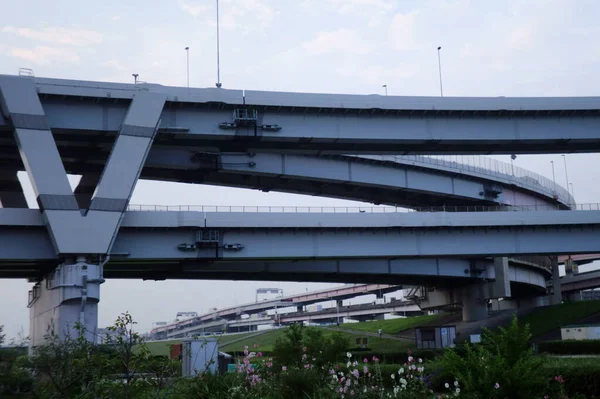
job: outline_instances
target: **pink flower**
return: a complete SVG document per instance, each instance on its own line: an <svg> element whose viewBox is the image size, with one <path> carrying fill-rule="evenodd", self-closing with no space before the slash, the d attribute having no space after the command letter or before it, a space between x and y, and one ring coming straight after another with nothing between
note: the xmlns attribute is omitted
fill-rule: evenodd
<svg viewBox="0 0 600 399"><path fill-rule="evenodd" d="M262 357L262 352L258 352L257 355L258 357Z"/></svg>
<svg viewBox="0 0 600 399"><path fill-rule="evenodd" d="M287 369L287 367L286 366L282 366L282 371L286 371Z"/></svg>

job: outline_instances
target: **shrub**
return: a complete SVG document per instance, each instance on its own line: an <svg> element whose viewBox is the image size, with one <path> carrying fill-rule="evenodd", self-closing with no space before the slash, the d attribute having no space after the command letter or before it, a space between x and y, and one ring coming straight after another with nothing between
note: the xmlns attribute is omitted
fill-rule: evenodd
<svg viewBox="0 0 600 399"><path fill-rule="evenodd" d="M271 353L277 366L293 366L300 367L304 365L307 359L318 368L341 359L346 350L349 346L349 339L340 332L335 332L328 336L325 336L322 331L311 327L306 327L301 324L295 324L286 329L283 336L278 338Z"/></svg>
<svg viewBox="0 0 600 399"><path fill-rule="evenodd" d="M521 329L515 316L510 327L493 331L485 330L482 336L482 343L478 345L464 345L465 354L461 357L455 350L447 350L439 365L442 370L441 375L446 377L449 373L460 381L465 394L480 398L492 399L496 398L527 399L540 396L540 392L548 392L549 382L545 374L538 372L544 361L536 356L528 344L531 337L528 326Z"/></svg>
<svg viewBox="0 0 600 399"><path fill-rule="evenodd" d="M589 399L600 398L600 362L596 359L584 359L580 358L574 359L567 359L547 358L545 364L539 371L544 374L547 378L552 378L559 375L564 381L565 390L570 398L578 394L583 395Z"/></svg>
<svg viewBox="0 0 600 399"><path fill-rule="evenodd" d="M405 362L407 358L406 351L398 352L385 352L373 351L367 348L353 348L348 351L357 357L364 357L371 358L374 356L380 359L381 363L401 364ZM424 360L432 360L444 354L443 350L416 350L412 352L412 356L416 358L420 358Z"/></svg>
<svg viewBox="0 0 600 399"><path fill-rule="evenodd" d="M599 354L600 354L600 340L565 340L563 341L556 341L540 342L538 345L538 351L541 353L545 353L565 355Z"/></svg>

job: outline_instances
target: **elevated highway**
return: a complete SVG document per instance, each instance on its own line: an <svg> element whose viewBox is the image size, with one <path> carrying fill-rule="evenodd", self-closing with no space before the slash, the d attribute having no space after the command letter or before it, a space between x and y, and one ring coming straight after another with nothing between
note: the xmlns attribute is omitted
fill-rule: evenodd
<svg viewBox="0 0 600 399"><path fill-rule="evenodd" d="M159 133L154 145L165 146L197 146L237 152L285 151L308 154L328 153L447 154L494 154L592 152L600 150L600 97L567 98L490 98L410 97L291 93L169 87L153 84L123 84L55 79L0 76L3 81L14 79L33 79L52 131L65 146L75 146L83 141L101 143L117 133L133 97L142 91L157 93L165 96L166 104L160 116ZM10 134L10 128L4 120L5 131Z"/></svg>
<svg viewBox="0 0 600 399"><path fill-rule="evenodd" d="M408 284L466 279L495 278L488 256L597 253L600 230L600 211L463 212L403 213L271 213L267 219L263 213L191 212L131 212L126 213L109 261L105 266L105 275L115 277L139 277L152 275L175 278L280 279L299 278L303 281L355 281L357 277L369 282ZM1 268L5 277L35 277L56 266L56 257L42 217L37 210L0 209L0 236L6 245L0 248ZM542 286L545 282L538 272L522 274L515 272L516 279Z"/></svg>
<svg viewBox="0 0 600 399"><path fill-rule="evenodd" d="M464 284L501 279L504 290L513 282L543 288L548 270L511 257L525 255L587 253L599 251L592 241L598 229L594 212L510 212L494 216L481 207L493 205L495 210L568 209L575 203L568 192L545 180L520 174L473 168L421 158L380 158L381 154L439 154L587 152L600 148L600 100L593 98L546 99L384 98L380 96L347 96L196 89L0 76L0 199L6 209L0 209L0 270L1 276L28 277L46 284L37 284L31 294L33 346L52 323L63 326L96 319L99 286L105 277L166 278L240 278L383 282ZM156 212L126 212L138 178L227 185L346 198L410 208L431 207L426 214L306 214L278 213L265 218L258 213ZM19 209L27 207L14 172L26 169L35 192L39 210ZM74 193L65 174L82 174L82 180ZM458 205L480 211L478 217Z"/></svg>

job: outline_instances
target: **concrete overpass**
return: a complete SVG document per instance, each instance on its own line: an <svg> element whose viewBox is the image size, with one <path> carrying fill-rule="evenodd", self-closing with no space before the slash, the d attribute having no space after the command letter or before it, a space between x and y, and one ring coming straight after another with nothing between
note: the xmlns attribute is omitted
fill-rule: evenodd
<svg viewBox="0 0 600 399"><path fill-rule="evenodd" d="M157 144L213 147L221 151L262 152L267 151L312 154L326 152L335 153L442 154L493 153L497 154L587 152L600 151L600 97L564 98L489 98L413 97L295 93L168 87L155 84L124 84L7 76L2 78L5 92L13 79L32 79L48 119L49 128L63 141L76 140L77 136L100 142L117 133L132 99L141 92L160 93L165 99L165 106L159 118ZM10 126L4 121L5 131L10 132Z"/></svg>
<svg viewBox="0 0 600 399"><path fill-rule="evenodd" d="M257 262L271 260L381 259L386 257L395 258L459 258L537 254L573 254L594 253L599 250L597 236L600 232L600 211L475 212L469 213L460 212L406 213L397 212L373 213L270 213L267 219L263 213L149 212L130 212L126 213L111 255L127 262L145 262L175 260L212 260ZM45 222L39 211L22 209L0 209L0 233L6 245L0 248L0 260L4 262L53 262L57 258L50 237L43 227ZM65 253L91 253L81 242L74 241L64 246ZM213 230L216 234L209 237L199 233ZM459 247L453 244L458 238L464 244ZM17 243L28 242L26 246Z"/></svg>
<svg viewBox="0 0 600 399"><path fill-rule="evenodd" d="M2 209L5 226L0 233L11 248L0 248L4 276L28 276L47 281L32 290L32 336L34 345L50 323L63 327L77 321L95 323L100 286L105 273L133 277L207 278L225 274L222 270L261 270L271 279L305 273L305 278L362 278L368 261L382 261L366 279L413 273L416 263L407 260L419 256L416 279L485 278L497 279L499 272L506 288L512 274L508 260L490 260L489 256L545 253L547 236L551 244L567 225L582 237L584 228L595 234L593 223L579 223L578 212L552 215L553 224L531 217L524 222L510 215L508 224L481 219L471 226L469 213L456 213L468 223L449 226L444 219L428 223L427 215L406 225L375 217L367 221L361 214L327 217L324 225L314 217L279 215L271 226L255 224L257 215L242 217L244 224L235 225L223 218L224 225L206 223L205 213L172 213L138 216L125 212L138 177L220 184L218 173L229 174L234 185L303 192L416 207L421 200L432 206L462 201L508 206L521 205L499 195L511 190L554 207L570 207L571 197L538 189L539 182L526 187L517 180L490 185L491 180L467 174L451 176L447 170L388 160L334 157L329 154L431 153L504 153L569 151L588 152L599 146L597 99L438 99L316 95L171 88L154 85L127 85L0 76L1 107L0 130L0 156L3 174L2 203L25 208L23 193L16 189L14 173L25 167L33 184L40 210ZM453 253L442 237L470 239L472 246L463 254ZM314 155L331 173L302 170L302 155ZM586 252L590 242L580 239L578 243L560 242L561 253ZM80 189L72 192L65 173L83 173ZM527 267L526 282L537 285L544 272ZM239 157L240 152L259 161L243 160L243 166L231 165L226 156ZM184 147L196 165L193 169L185 158L169 155ZM265 244L274 236L281 246L278 253ZM411 175L417 170L427 178L424 186ZM289 158L273 157L258 152L290 153ZM488 244L493 251L484 255L475 245ZM312 275L296 261L313 263ZM379 169L365 174L367 163ZM43 290L60 291L59 297ZM513 243L493 244L508 239Z"/></svg>
<svg viewBox="0 0 600 399"><path fill-rule="evenodd" d="M269 310L293 306L300 307L320 302L332 300L341 301L358 296L372 294L384 294L402 289L401 286L382 284L359 284L332 288L287 296L251 303L234 306L221 309L201 315L195 318L189 319L163 326L153 329L153 333L167 332L171 330L184 328L185 326L195 325L218 319L221 319L230 321L239 318L242 314L251 315L257 314Z"/></svg>

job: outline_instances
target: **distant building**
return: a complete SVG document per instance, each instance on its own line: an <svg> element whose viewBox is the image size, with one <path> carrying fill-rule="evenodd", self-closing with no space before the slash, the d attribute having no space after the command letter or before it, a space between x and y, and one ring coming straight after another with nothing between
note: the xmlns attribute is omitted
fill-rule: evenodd
<svg viewBox="0 0 600 399"><path fill-rule="evenodd" d="M573 325L561 327L561 340L600 340L600 324L584 324L582 325Z"/></svg>

